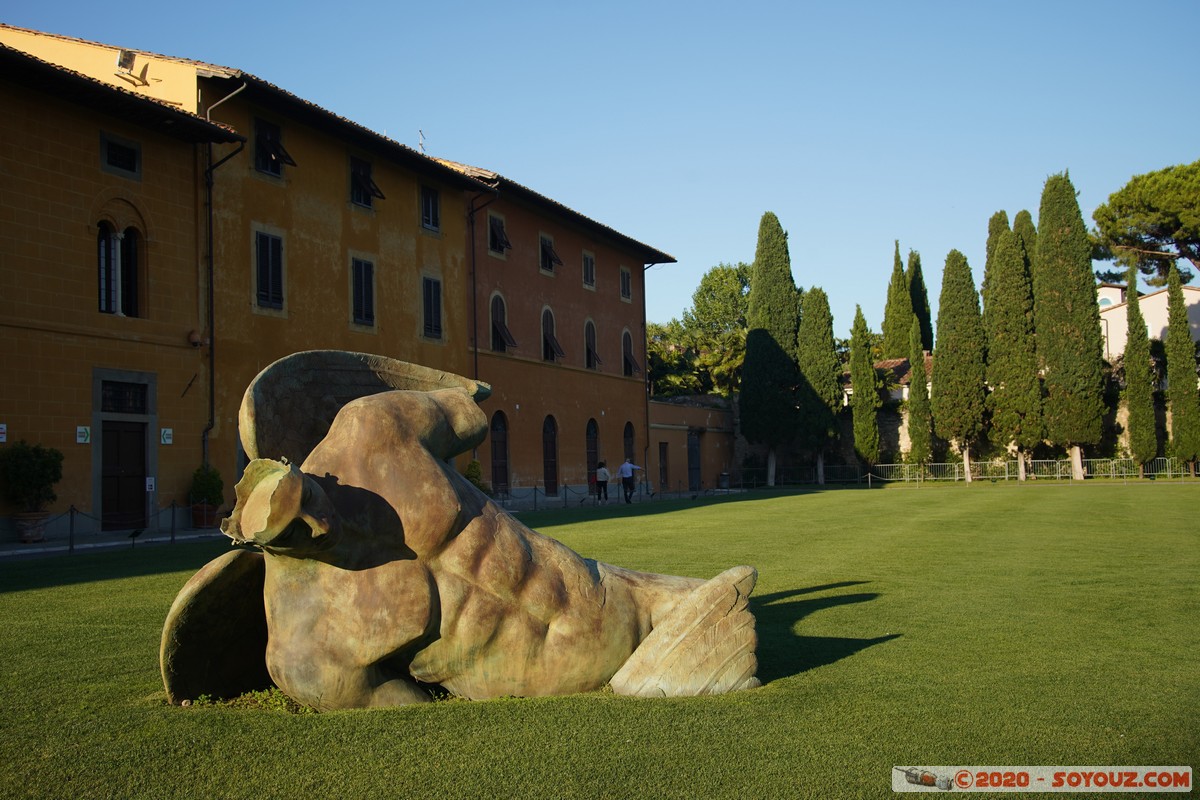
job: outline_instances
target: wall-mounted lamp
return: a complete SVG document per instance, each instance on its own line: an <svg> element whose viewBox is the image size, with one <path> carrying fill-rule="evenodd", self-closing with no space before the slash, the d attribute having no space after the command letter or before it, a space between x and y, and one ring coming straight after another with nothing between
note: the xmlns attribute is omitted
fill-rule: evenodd
<svg viewBox="0 0 1200 800"><path fill-rule="evenodd" d="M193 330L188 333L188 342L193 348L198 348L205 343L199 331Z"/></svg>

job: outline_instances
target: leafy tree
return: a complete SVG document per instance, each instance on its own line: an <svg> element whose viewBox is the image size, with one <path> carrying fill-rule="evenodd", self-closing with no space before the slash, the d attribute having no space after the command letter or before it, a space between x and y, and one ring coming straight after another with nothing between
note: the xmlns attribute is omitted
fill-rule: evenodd
<svg viewBox="0 0 1200 800"><path fill-rule="evenodd" d="M1006 212L1002 210L997 212L989 219L988 234L985 250L985 263L983 281L980 292L983 306L982 314L985 333L991 330L988 319L990 304L989 302L990 284L994 268L993 263L993 256L997 241L1001 232L1010 230Z"/></svg>
<svg viewBox="0 0 1200 800"><path fill-rule="evenodd" d="M740 386L742 366L744 361L750 275L751 267L743 262L733 265L722 263L705 273L692 297L692 307L683 313L683 329L696 353L695 366L701 386L707 386L709 391L726 396L736 393Z"/></svg>
<svg viewBox="0 0 1200 800"><path fill-rule="evenodd" d="M1094 279L1091 266L1091 245L1079 210L1075 190L1067 174L1049 176L1042 191L1033 282L1037 351L1044 374L1046 394L1042 408L1047 440L1070 448L1074 478L1083 479L1081 446L1100 442L1104 414L1102 340Z"/></svg>
<svg viewBox="0 0 1200 800"><path fill-rule="evenodd" d="M883 344L883 358L902 358L907 355L908 345L908 329L913 310L908 283L901 260L898 239L895 243L894 264L888 291L882 326Z"/></svg>
<svg viewBox="0 0 1200 800"><path fill-rule="evenodd" d="M813 287L804 293L796 348L800 375L798 397L801 442L816 451L818 484L824 484L824 469L825 449L837 433L836 416L841 408L843 395L840 382L842 368L835 346L833 332L833 320L826 293L819 287Z"/></svg>
<svg viewBox="0 0 1200 800"><path fill-rule="evenodd" d="M792 276L786 235L774 213L766 212L761 219L754 262L752 266L747 317L749 330L743 367L740 414L743 435L751 442L765 443L768 447L767 484L774 486L777 448L795 438L798 422L795 397L797 378L794 353L797 337L797 291Z"/></svg>
<svg viewBox="0 0 1200 800"><path fill-rule="evenodd" d="M959 251L951 250L946 259L939 303L931 408L936 432L941 438L952 441L962 450L967 481L970 481L970 448L984 432L985 386L984 338L978 297L966 257Z"/></svg>
<svg viewBox="0 0 1200 800"><path fill-rule="evenodd" d="M1168 281L1170 267L1183 258L1200 270L1200 160L1190 164L1174 166L1134 177L1093 212L1093 218L1097 224L1096 243L1102 257L1115 260L1126 266L1136 266L1152 286L1161 286ZM1101 278L1113 280L1121 276L1119 272L1101 273ZM1179 277L1184 284L1191 280L1192 271L1187 270Z"/></svg>
<svg viewBox="0 0 1200 800"><path fill-rule="evenodd" d="M747 326L751 266L744 263L734 265L721 263L706 272L692 296L692 307L683 313L683 326L698 336L716 338L733 331L744 331Z"/></svg>
<svg viewBox="0 0 1200 800"><path fill-rule="evenodd" d="M647 373L651 395L664 397L699 393L704 391L696 372L696 353L682 324L676 318L665 324L647 323Z"/></svg>
<svg viewBox="0 0 1200 800"><path fill-rule="evenodd" d="M932 323L932 314L928 299L927 289L923 277L919 252L913 250L909 250L906 273L908 282L912 311L917 317L921 327L921 337L924 350L932 351L934 343Z"/></svg>
<svg viewBox="0 0 1200 800"><path fill-rule="evenodd" d="M1138 271L1136 266L1131 266L1128 271L1127 308L1127 338L1123 358L1125 385L1125 400L1130 453L1139 466L1139 473L1144 475L1144 464L1156 456L1158 448L1154 402L1155 381L1151 358L1149 337L1146 324L1140 309L1137 290Z"/></svg>
<svg viewBox="0 0 1200 800"><path fill-rule="evenodd" d="M1190 472L1195 476L1195 461L1200 455L1200 396L1197 392L1196 346L1191 336L1186 307L1181 288L1182 281L1178 270L1170 269L1168 276L1168 329L1165 343L1168 375L1168 394L1171 416L1171 446L1174 456L1189 463Z"/></svg>
<svg viewBox="0 0 1200 800"><path fill-rule="evenodd" d="M1014 443L1018 451L1018 478L1024 481L1027 454L1042 440L1041 393L1034 334L1032 285L1022 247L1016 233L1006 229L999 233L990 256L990 282L983 315L987 345L987 383L992 389L987 398L994 440L1003 444Z"/></svg>
<svg viewBox="0 0 1200 800"><path fill-rule="evenodd" d="M878 461L880 439L876 414L882 404L879 392L879 382L874 366L870 344L871 336L860 306L856 306L856 314L851 333L850 356L850 377L852 389L851 405L853 421L854 447L860 459L870 466Z"/></svg>
<svg viewBox="0 0 1200 800"><path fill-rule="evenodd" d="M909 346L910 376L908 406L908 432L910 444L908 459L910 463L922 465L928 462L932 454L932 424L928 391L928 378L925 367L925 349L922 342L920 320L913 314L910 329Z"/></svg>

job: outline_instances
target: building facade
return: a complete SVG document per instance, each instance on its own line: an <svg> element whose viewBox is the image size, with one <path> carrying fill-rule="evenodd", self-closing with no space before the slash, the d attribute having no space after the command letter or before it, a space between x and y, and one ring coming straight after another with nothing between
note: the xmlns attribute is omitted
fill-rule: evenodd
<svg viewBox="0 0 1200 800"><path fill-rule="evenodd" d="M172 174L179 184L131 207L152 218L169 212L178 218L177 259L188 268L188 292L171 294L172 307L151 306L169 320L176 354L163 356L163 369L186 374L187 421L172 425L172 470L150 449L144 479L158 479L157 504L187 503L187 480L198 464L211 463L225 479L227 504L245 463L236 426L244 389L260 370L282 356L308 349L335 349L375 353L481 379L496 390L484 406L491 428L488 441L457 465L476 457L499 492L532 487L555 496L588 491L598 460L614 466L627 455L644 464L652 458L643 367L645 362L644 265L673 259L497 174L427 157L249 74L225 67L0 25L0 42L144 102L173 107L211 132L208 141L188 144L186 166ZM118 359L91 350L66 359L48 350L44 368L75 376L103 367L162 387L160 364L139 349L125 348ZM66 502L103 515L88 474L69 451ZM8 233L14 249L32 247L56 222L46 214ZM35 315L36 298L12 293L6 300L17 317ZM126 125L111 125L115 140L137 143ZM161 412L147 415L147 437L164 426ZM5 406L12 432L29 428ZM117 214L110 223L117 232L131 225ZM51 445L60 439L39 433L30 437Z"/></svg>
<svg viewBox="0 0 1200 800"><path fill-rule="evenodd" d="M445 163L494 189L492 197L470 197L467 248L470 276L467 287L472 319L469 335L473 376L492 385L494 394L482 404L490 423L489 440L477 454L485 479L498 493L516 498L535 488L551 497L592 492L598 463L606 462L612 472L627 457L642 467L650 460L648 406L645 385L645 264L675 262L669 255L627 237L494 172L451 162Z"/></svg>
<svg viewBox="0 0 1200 800"><path fill-rule="evenodd" d="M0 227L0 367L0 418L6 442L26 441L59 449L66 455L57 511L75 505L106 529L136 529L158 524L158 510L173 498L186 499L189 476L201 460L200 443L205 417L205 356L199 345L204 323L198 233L200 164L209 145L238 145L241 135L165 104L102 83L0 45L0 135L1 205L5 224Z"/></svg>

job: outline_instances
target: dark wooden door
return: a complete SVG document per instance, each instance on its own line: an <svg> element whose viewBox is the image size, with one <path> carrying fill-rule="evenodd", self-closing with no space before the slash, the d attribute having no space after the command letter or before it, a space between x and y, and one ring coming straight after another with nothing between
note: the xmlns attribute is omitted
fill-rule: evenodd
<svg viewBox="0 0 1200 800"><path fill-rule="evenodd" d="M102 530L122 530L146 527L146 424L141 422L103 421L101 442L102 454Z"/></svg>

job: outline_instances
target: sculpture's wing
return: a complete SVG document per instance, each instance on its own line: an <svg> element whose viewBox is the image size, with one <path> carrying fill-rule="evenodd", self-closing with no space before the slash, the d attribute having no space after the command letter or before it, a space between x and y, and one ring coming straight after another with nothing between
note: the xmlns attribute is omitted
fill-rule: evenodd
<svg viewBox="0 0 1200 800"><path fill-rule="evenodd" d="M748 607L748 597L756 582L757 572L750 566L740 566L728 570L692 591L656 626L611 680L610 684L616 694L642 696L685 696L721 693L758 686L755 621Z"/></svg>
<svg viewBox="0 0 1200 800"><path fill-rule="evenodd" d="M272 684L266 665L267 628L263 594L265 570L263 555L245 550L233 550L208 563L187 582L174 601L164 625L160 649L160 667L169 702L176 703L206 695L215 698L235 697L248 691L268 688Z"/></svg>
<svg viewBox="0 0 1200 800"><path fill-rule="evenodd" d="M347 351L317 350L296 353L276 361L261 371L245 391L239 415L241 444L249 458L287 458L291 463L301 464L312 450L326 435L337 412L350 401L369 395L392 390L431 390L461 387L479 403L491 394L489 385L454 374L382 356Z"/></svg>

